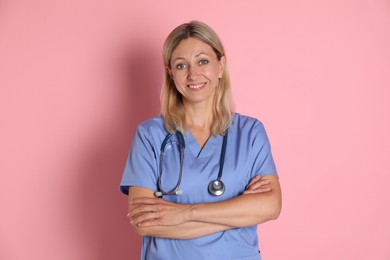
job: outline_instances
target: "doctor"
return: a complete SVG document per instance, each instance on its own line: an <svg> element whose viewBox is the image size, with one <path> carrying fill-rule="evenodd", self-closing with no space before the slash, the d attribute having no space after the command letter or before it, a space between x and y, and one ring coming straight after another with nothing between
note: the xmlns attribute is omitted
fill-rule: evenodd
<svg viewBox="0 0 390 260"><path fill-rule="evenodd" d="M281 190L268 139L262 123L256 119L233 112L230 84L226 62L225 52L220 40L214 31L204 23L193 21L179 26L171 32L164 43L163 56L165 64L165 77L162 92L162 112L160 116L148 120L139 125L134 137L120 186L122 193L129 194L129 208L128 217L133 228L143 237L141 259L235 259L260 260L261 256L258 244L257 225L277 218L281 210Z"/></svg>

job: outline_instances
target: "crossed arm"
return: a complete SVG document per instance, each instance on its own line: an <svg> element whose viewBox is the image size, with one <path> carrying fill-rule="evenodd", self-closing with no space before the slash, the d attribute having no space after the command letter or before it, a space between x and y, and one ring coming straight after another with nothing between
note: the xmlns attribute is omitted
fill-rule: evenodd
<svg viewBox="0 0 390 260"><path fill-rule="evenodd" d="M169 202L162 199L154 197L154 191L145 188L133 186L129 190L129 211L128 216L131 224L135 229L139 235L179 239L191 239L212 234L229 229L260 224L269 220L276 219L279 215L281 208L281 192L278 178L274 173L261 178L258 176L252 179L246 188L242 195L222 202L191 204L181 204Z"/></svg>

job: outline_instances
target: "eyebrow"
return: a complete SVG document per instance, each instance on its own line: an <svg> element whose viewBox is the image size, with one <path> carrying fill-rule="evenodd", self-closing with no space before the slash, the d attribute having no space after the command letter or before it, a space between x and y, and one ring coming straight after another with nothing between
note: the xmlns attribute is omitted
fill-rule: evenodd
<svg viewBox="0 0 390 260"><path fill-rule="evenodd" d="M198 53L195 57L198 57L203 54L209 56L208 54L204 52L202 52Z"/></svg>
<svg viewBox="0 0 390 260"><path fill-rule="evenodd" d="M202 55L210 56L208 54L204 52L201 52L197 54L196 53L195 58L196 58ZM183 57L178 57L173 60L171 61L174 62L177 60L185 60L185 58Z"/></svg>

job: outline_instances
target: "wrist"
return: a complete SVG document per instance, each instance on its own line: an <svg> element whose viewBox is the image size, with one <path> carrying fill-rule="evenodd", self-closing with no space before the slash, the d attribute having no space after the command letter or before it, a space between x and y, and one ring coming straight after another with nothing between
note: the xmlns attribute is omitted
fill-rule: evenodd
<svg viewBox="0 0 390 260"><path fill-rule="evenodd" d="M186 212L186 220L189 221L196 221L195 215L196 207L198 205L194 204L189 204L187 209Z"/></svg>

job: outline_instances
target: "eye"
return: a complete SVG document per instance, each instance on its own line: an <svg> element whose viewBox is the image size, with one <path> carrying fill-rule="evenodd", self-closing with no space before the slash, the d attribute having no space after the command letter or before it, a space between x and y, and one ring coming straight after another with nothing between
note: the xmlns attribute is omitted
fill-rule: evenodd
<svg viewBox="0 0 390 260"><path fill-rule="evenodd" d="M201 65L205 65L209 63L209 61L204 59L202 60L200 60L199 63Z"/></svg>
<svg viewBox="0 0 390 260"><path fill-rule="evenodd" d="M176 67L176 69L181 70L185 69L187 66L186 65L181 63L182 64L177 64Z"/></svg>

